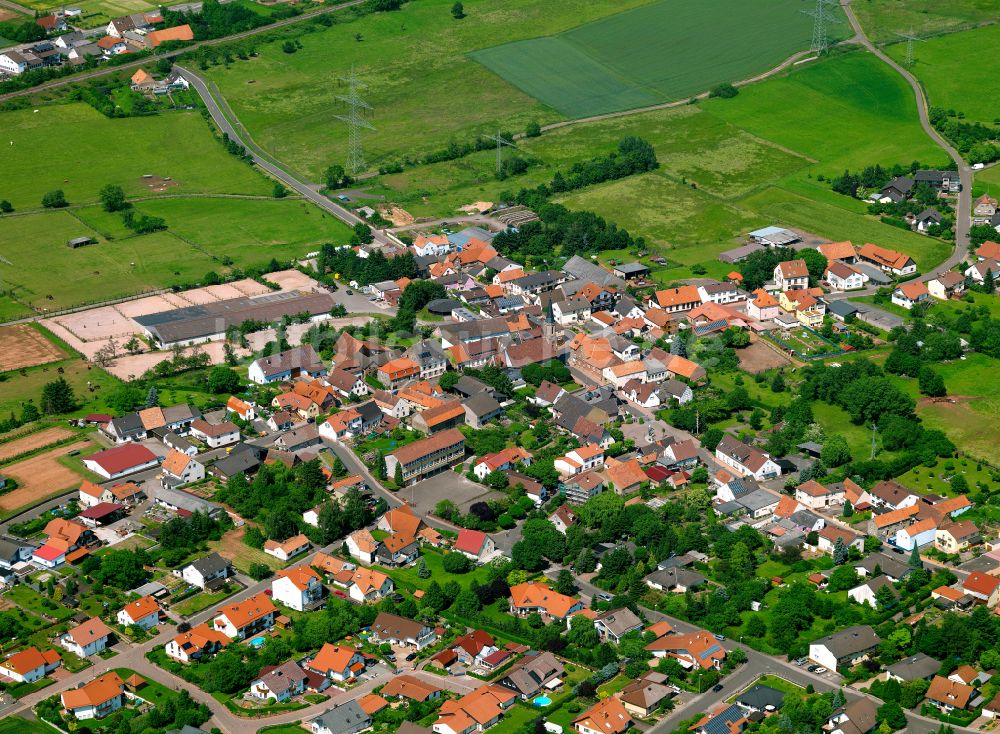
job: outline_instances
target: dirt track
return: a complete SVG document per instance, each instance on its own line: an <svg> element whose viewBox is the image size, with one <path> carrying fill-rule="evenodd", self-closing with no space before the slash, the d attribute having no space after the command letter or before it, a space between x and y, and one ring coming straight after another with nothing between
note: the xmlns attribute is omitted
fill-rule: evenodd
<svg viewBox="0 0 1000 734"><path fill-rule="evenodd" d="M0 460L4 460L22 453L49 445L72 435L72 431L67 428L59 427L53 427L0 445Z"/></svg>
<svg viewBox="0 0 1000 734"><path fill-rule="evenodd" d="M0 327L0 372L15 370L39 365L59 360L67 355L30 325L24 324L19 324L12 326Z"/></svg>
<svg viewBox="0 0 1000 734"><path fill-rule="evenodd" d="M85 451L93 447L89 440L82 440L4 467L4 474L16 480L19 487L13 491L0 496L0 510L8 512L79 485L82 481L82 477L56 460L75 450Z"/></svg>

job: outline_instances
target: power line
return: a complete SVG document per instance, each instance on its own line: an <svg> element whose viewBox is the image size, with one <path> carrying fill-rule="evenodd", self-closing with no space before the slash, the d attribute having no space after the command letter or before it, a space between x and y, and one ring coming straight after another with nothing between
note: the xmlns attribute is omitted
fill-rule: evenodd
<svg viewBox="0 0 1000 734"><path fill-rule="evenodd" d="M511 141L503 137L501 132L500 131L494 136L488 136L487 139L495 141L497 145L496 154L496 171L498 175L501 172L502 162L502 146L515 147L515 144Z"/></svg>
<svg viewBox="0 0 1000 734"><path fill-rule="evenodd" d="M816 7L812 10L801 10L802 13L814 18L811 46L811 50L818 54L822 54L829 49L828 25L842 23L832 10L837 5L829 0L816 0Z"/></svg>
<svg viewBox="0 0 1000 734"><path fill-rule="evenodd" d="M906 50L906 56L905 65L909 68L913 66L915 62L914 53L914 41L923 42L924 39L915 36L912 27L908 34L901 33L897 34L902 38L906 39L907 43Z"/></svg>
<svg viewBox="0 0 1000 734"><path fill-rule="evenodd" d="M340 81L346 84L348 89L347 94L343 95L337 95L337 99L345 103L348 107L347 114L334 116L339 120L345 123L348 128L348 152L346 167L350 173L355 174L362 172L365 168L362 141L362 129L375 130L374 126L365 118L365 111L371 112L374 108L360 96L359 90L367 86L359 81L352 67L349 77L341 77Z"/></svg>

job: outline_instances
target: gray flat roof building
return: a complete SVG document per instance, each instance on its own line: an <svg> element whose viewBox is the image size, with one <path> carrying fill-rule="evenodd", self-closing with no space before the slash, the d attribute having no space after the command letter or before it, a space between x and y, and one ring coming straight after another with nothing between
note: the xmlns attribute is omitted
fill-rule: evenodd
<svg viewBox="0 0 1000 734"><path fill-rule="evenodd" d="M333 298L328 293L313 293L302 291L283 291L252 297L244 297L180 308L133 318L148 335L162 345L190 343L223 335L230 326L238 326L247 321L273 322L285 316L307 313L313 316L329 312L333 305Z"/></svg>

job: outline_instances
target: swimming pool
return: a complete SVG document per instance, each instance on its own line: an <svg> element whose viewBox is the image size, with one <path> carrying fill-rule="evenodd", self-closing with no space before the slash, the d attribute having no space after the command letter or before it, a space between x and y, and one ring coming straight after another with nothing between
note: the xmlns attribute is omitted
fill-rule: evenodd
<svg viewBox="0 0 1000 734"><path fill-rule="evenodd" d="M253 639L249 643L253 648L259 649L265 645L266 639L263 637L257 637Z"/></svg>
<svg viewBox="0 0 1000 734"><path fill-rule="evenodd" d="M533 705L540 707L545 707L551 704L551 699L547 696L537 696L533 701Z"/></svg>

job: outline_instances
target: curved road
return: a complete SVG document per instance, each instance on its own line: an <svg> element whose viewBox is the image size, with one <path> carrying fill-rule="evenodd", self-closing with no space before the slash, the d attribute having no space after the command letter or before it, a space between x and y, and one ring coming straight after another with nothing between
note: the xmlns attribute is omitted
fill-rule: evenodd
<svg viewBox="0 0 1000 734"><path fill-rule="evenodd" d="M176 65L174 69L182 75L199 94L217 126L233 140L244 146L255 164L288 187L350 226L367 222L349 210L316 191L313 185L296 177L281 167L272 162L272 158L243 133L239 131L223 112L203 78L189 69ZM390 241L384 232L372 229L376 244L388 245Z"/></svg>
<svg viewBox="0 0 1000 734"><path fill-rule="evenodd" d="M841 0L841 5L856 35L856 40L870 52L901 75L909 84L913 91L916 99L920 123L925 132L955 162L960 176L961 186L956 208L955 225L955 246L952 255L933 270L924 274L922 280L930 280L950 270L966 257L970 243L970 230L971 226L973 174L972 170L955 148L934 129L929 120L927 99L923 89L918 80L908 71L871 42L853 11L850 0Z"/></svg>

